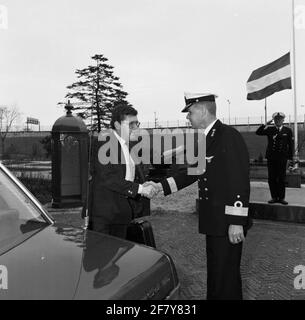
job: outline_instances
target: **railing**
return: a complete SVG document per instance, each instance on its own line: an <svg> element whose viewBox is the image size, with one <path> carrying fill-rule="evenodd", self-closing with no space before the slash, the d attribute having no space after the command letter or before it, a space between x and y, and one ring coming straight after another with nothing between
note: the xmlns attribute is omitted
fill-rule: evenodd
<svg viewBox="0 0 305 320"><path fill-rule="evenodd" d="M189 120L183 119L179 120L157 121L158 122L152 121L141 122L141 128L167 128L186 127L191 127ZM257 116L253 117L234 117L228 118L220 117L219 119L224 123L229 125L246 126L255 125L259 125L265 122L264 116ZM52 125L40 125L40 131L38 126L34 126L27 130L24 125L16 125L11 128L10 132L23 132L52 131ZM294 123L294 116L287 115L285 119L286 124L290 125ZM297 118L298 123L305 124L305 114L303 115L299 115ZM267 119L270 120L270 117Z"/></svg>
<svg viewBox="0 0 305 320"><path fill-rule="evenodd" d="M40 127L36 126L37 125L27 128L23 125L14 125L10 128L10 132L32 132L47 131L51 131L52 129L52 125L41 125Z"/></svg>
<svg viewBox="0 0 305 320"><path fill-rule="evenodd" d="M264 124L265 120L263 116L259 116L257 117L236 117L226 118L220 117L219 119L224 123L230 125L247 126ZM169 121L158 121L155 123L154 121L146 122L141 122L141 128L160 128L183 127L190 127L190 122L186 120L173 120ZM285 124L286 124L290 125L294 123L294 117L290 115L287 115L285 119ZM300 123L304 124L305 122L305 114L303 115L299 115L297 118L298 123L301 124ZM267 119L270 120L270 118Z"/></svg>

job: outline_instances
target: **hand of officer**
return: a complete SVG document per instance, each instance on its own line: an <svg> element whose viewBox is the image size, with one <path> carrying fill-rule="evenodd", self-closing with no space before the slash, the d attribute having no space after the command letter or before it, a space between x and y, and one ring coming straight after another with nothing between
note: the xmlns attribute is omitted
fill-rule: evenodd
<svg viewBox="0 0 305 320"><path fill-rule="evenodd" d="M157 189L152 185L147 185L143 184L143 186L142 190L141 195L150 199L151 199L158 193L158 189Z"/></svg>
<svg viewBox="0 0 305 320"><path fill-rule="evenodd" d="M273 119L269 121L265 124L267 125L271 125L273 121Z"/></svg>
<svg viewBox="0 0 305 320"><path fill-rule="evenodd" d="M229 228L228 233L229 239L232 244L237 244L245 240L243 229L243 226L239 225L230 225Z"/></svg>
<svg viewBox="0 0 305 320"><path fill-rule="evenodd" d="M153 186L155 188L156 192L157 195L159 192L163 192L163 188L161 183L157 183L152 181L147 181L142 185L145 186Z"/></svg>

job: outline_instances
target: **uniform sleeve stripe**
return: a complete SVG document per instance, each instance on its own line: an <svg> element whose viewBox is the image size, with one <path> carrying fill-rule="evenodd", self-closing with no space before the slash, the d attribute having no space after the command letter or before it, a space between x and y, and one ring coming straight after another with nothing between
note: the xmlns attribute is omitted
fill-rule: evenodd
<svg viewBox="0 0 305 320"><path fill-rule="evenodd" d="M225 214L228 215L238 216L243 217L247 217L248 215L248 208L244 207L238 207L230 206L226 206L225 209Z"/></svg>
<svg viewBox="0 0 305 320"><path fill-rule="evenodd" d="M169 185L171 192L172 193L174 193L178 191L178 189L175 181L174 178L171 177L167 179L167 181Z"/></svg>

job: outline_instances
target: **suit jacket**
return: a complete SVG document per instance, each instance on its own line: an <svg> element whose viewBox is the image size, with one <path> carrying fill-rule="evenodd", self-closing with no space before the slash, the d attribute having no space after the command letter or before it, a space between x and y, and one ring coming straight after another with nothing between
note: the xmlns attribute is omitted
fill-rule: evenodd
<svg viewBox="0 0 305 320"><path fill-rule="evenodd" d="M199 193L199 232L204 234L218 236L223 236L227 235L229 225L243 225L247 231L251 226L251 220L248 216L248 211L250 191L249 168L249 157L247 148L245 143L239 132L233 128L223 124L218 120L214 125L206 138L206 156L207 160L205 172L199 176L189 175L186 172L177 174L173 178L176 184L177 189L179 190L193 183L198 179ZM167 179L163 179L162 184L165 196L173 192Z"/></svg>
<svg viewBox="0 0 305 320"><path fill-rule="evenodd" d="M275 126L270 126L262 125L257 129L256 134L262 136L268 136L268 143L265 157L268 159L288 159L292 160L293 156L293 136L292 131L290 128L283 126L280 132Z"/></svg>
<svg viewBox="0 0 305 320"><path fill-rule="evenodd" d="M141 166L136 164L135 181L133 182L125 180L126 168L124 156L119 142L112 132L109 136L108 132L107 135L111 138L107 141L98 141L94 148L93 154L92 179L90 185L90 194L88 208L90 218L97 219L106 224L127 224L133 219L147 214L149 207L149 199L141 197L138 193L139 184L143 183L145 179ZM99 153L104 145L105 148L106 143L112 146L107 155L111 159L111 163L105 164L101 163Z"/></svg>

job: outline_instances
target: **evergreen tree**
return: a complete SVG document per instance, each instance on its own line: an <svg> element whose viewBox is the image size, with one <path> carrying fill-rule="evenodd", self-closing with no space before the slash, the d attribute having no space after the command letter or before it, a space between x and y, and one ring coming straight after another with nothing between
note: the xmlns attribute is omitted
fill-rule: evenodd
<svg viewBox="0 0 305 320"><path fill-rule="evenodd" d="M78 81L67 87L70 91L65 97L69 99L73 99L71 102L75 110L78 110L83 119L90 119L92 114L92 126L91 130L97 130L99 133L103 127L108 127L112 109L119 104L130 104L126 101L127 93L123 89L118 77L115 76L113 72L113 66L107 64L108 59L101 54L91 57L96 64L81 70L77 69L75 73L77 74ZM91 120L88 125L90 126Z"/></svg>

